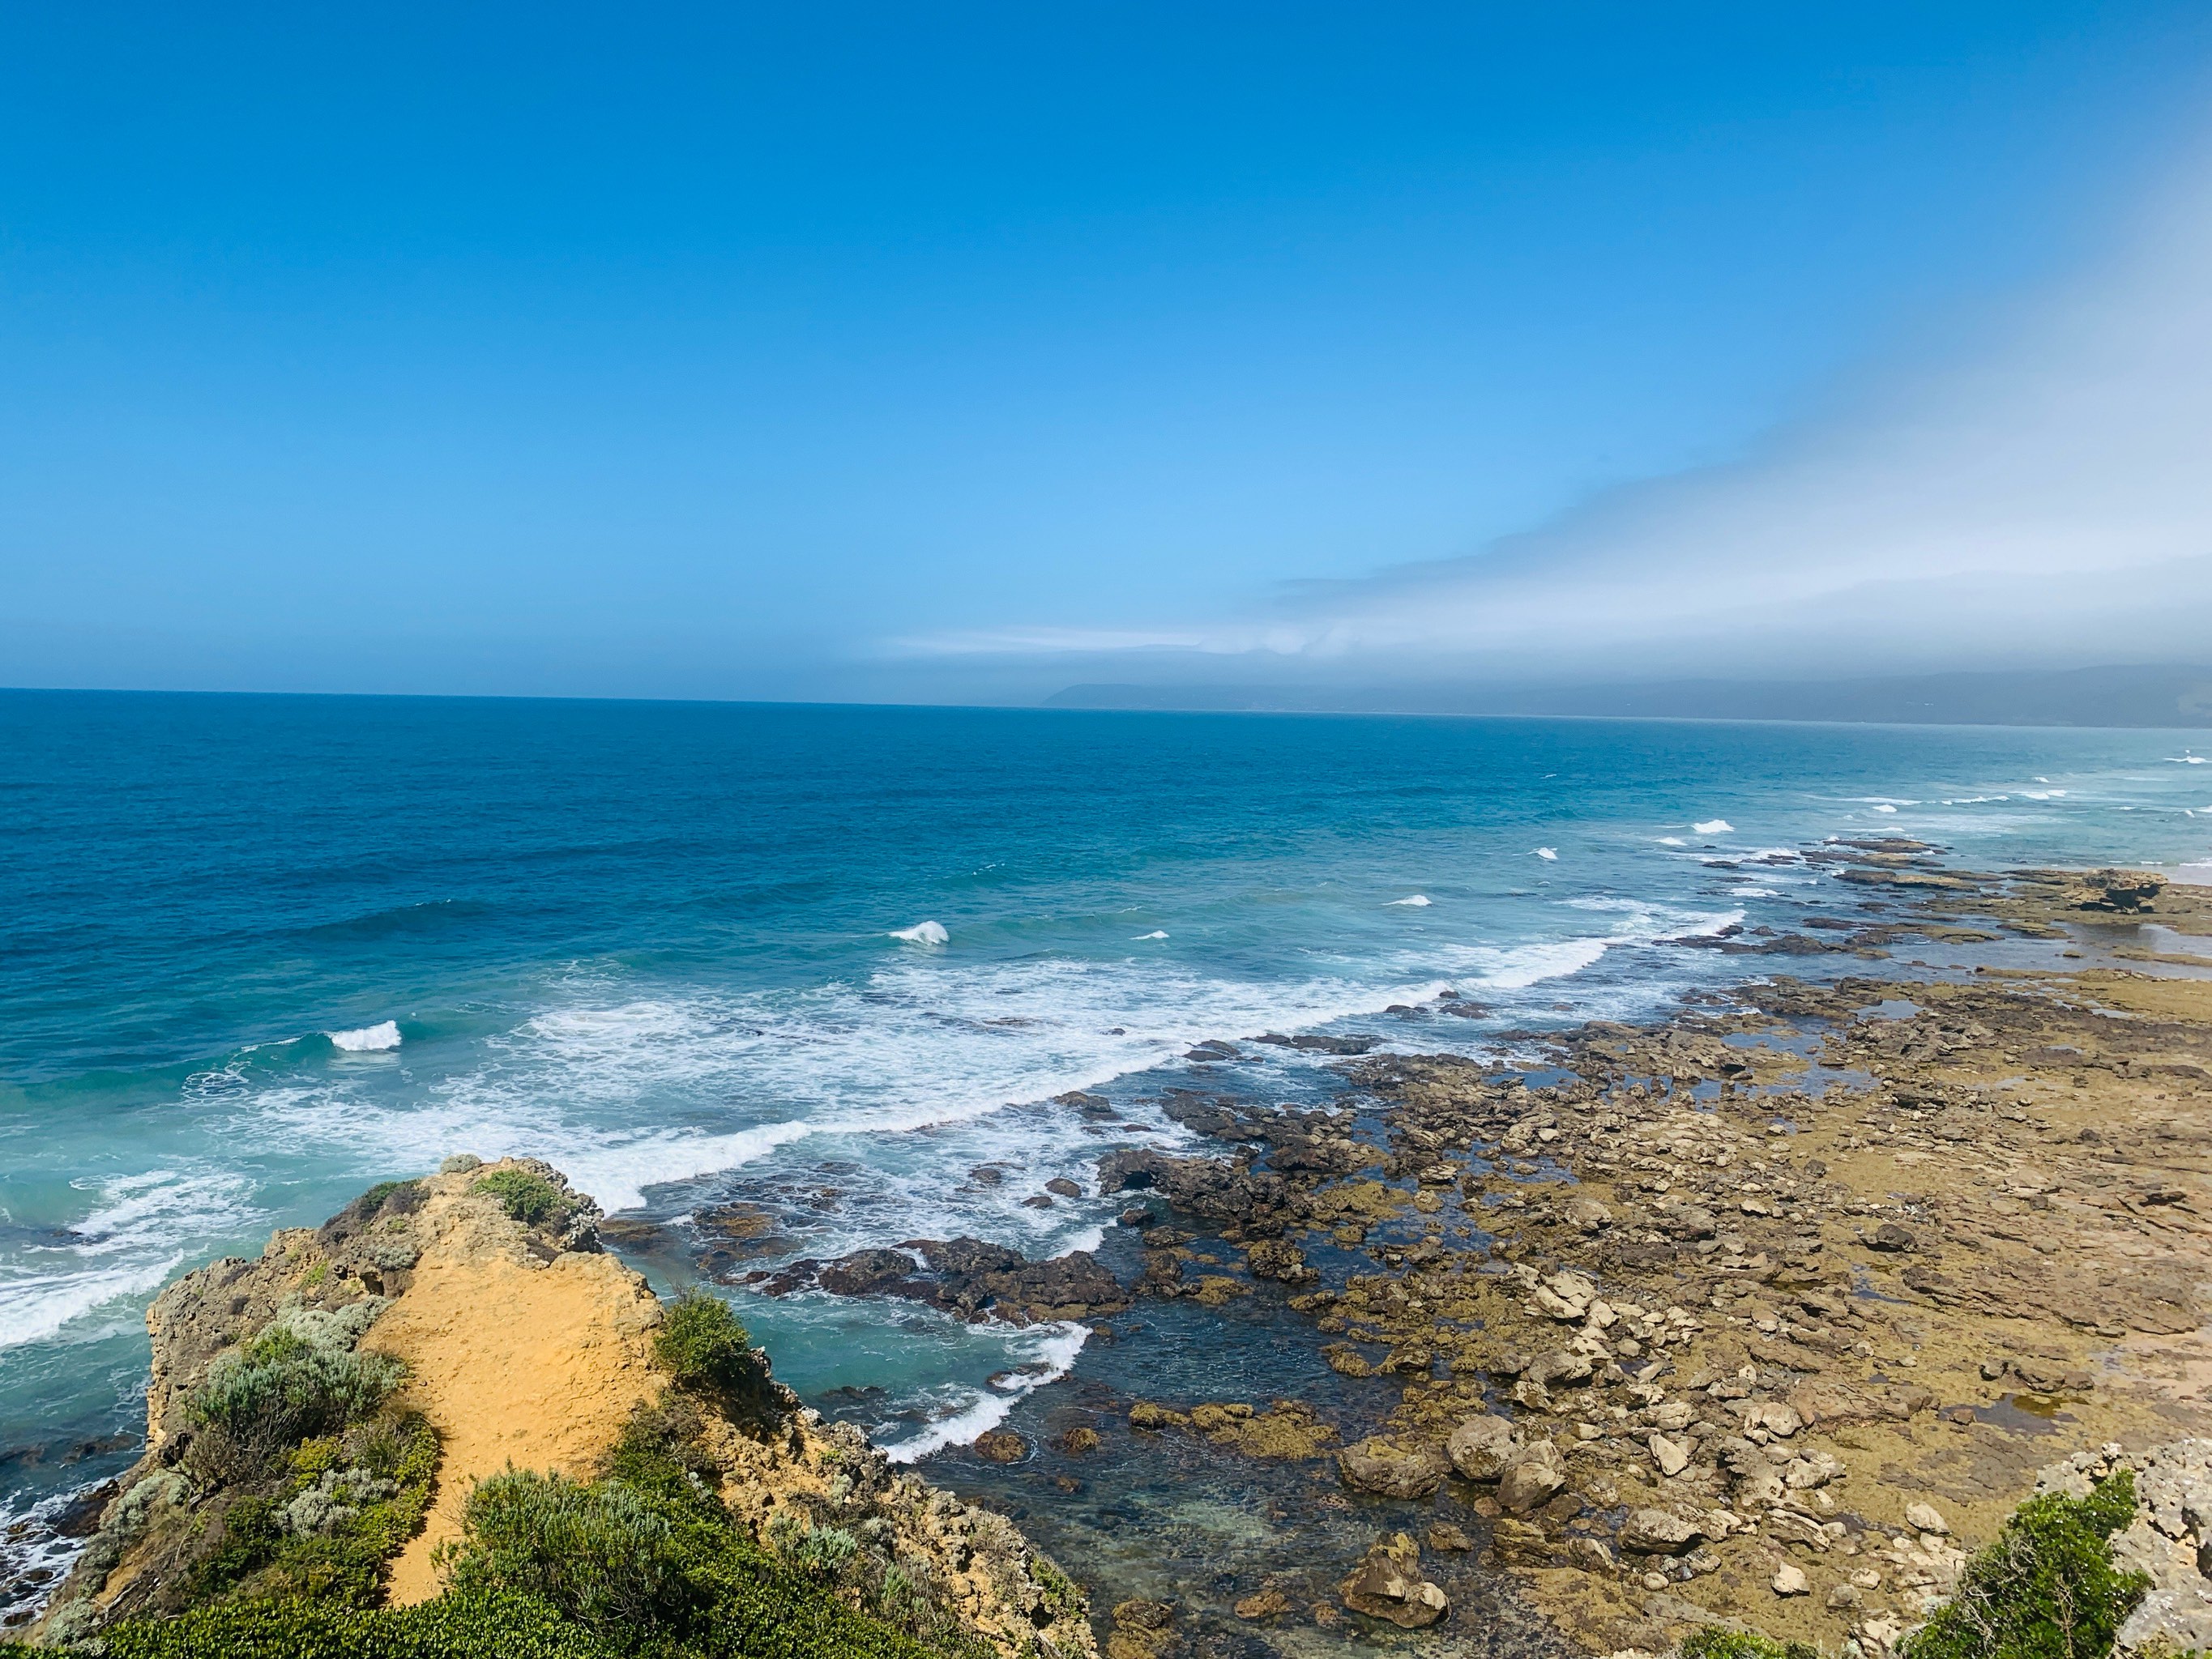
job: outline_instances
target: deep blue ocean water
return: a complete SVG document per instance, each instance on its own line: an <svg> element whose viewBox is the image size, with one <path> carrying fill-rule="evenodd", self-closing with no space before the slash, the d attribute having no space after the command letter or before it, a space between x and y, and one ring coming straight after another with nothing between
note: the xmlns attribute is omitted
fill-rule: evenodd
<svg viewBox="0 0 2212 1659"><path fill-rule="evenodd" d="M738 1196L777 1212L792 1252L971 1232L1045 1255L1095 1243L1115 1206L1091 1199L1025 1207L1049 1177L1085 1177L1104 1140L1053 1095L1101 1089L1164 1143L1180 1133L1143 1104L1197 1040L1316 1030L1369 1031L1402 1048L1476 1048L1503 1026L1655 1012L1686 989L1771 965L1660 942L1735 922L1778 926L1848 899L1814 868L1741 862L1825 836L1900 833L1939 842L1972 865L2212 860L2212 775L2202 733L1217 715L537 702L0 693L0 1529L127 1462L142 1407L144 1306L173 1273L325 1217L373 1181L421 1172L452 1152L547 1157L611 1209L667 1220ZM879 1389L881 1436L909 1457L964 1437L1077 1358L1079 1332L978 1330L868 1304L744 1299L746 1316L802 1391ZM1324 1098L1335 1081L1322 1057L1268 1048L1237 1084L1280 1099ZM1433 1012L1446 988L1487 1005L1483 1021Z"/></svg>

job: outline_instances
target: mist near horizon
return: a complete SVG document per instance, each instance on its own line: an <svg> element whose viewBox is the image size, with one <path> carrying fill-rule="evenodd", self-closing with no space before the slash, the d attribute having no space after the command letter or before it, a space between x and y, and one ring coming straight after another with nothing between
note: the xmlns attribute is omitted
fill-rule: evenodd
<svg viewBox="0 0 2212 1659"><path fill-rule="evenodd" d="M1390 686L1475 686L1601 684L1651 679L1828 680L1954 671L2074 670L2094 665L2203 662L2212 642L2212 165L2200 161L2154 192L2118 246L2053 285L1845 376L1814 414L1767 434L1744 459L1607 489L1545 525L1458 558L1403 565L1359 580L1291 583L1238 614L1103 635L1047 628L907 641L915 654L1029 660L1050 674L1189 688L1357 688L1373 702Z"/></svg>
<svg viewBox="0 0 2212 1659"><path fill-rule="evenodd" d="M933 20L876 4L809 15L682 4L633 29L565 7L248 18L127 5L128 28L53 7L0 19L0 685L67 688L1034 704L1082 683L1345 687L1826 678L2199 661L2211 628L2207 88L2212 24L2199 7L2045 0L2026 8L1869 6L1818 20L1727 6L1665 18L1628 7L1409 9L1374 18L1304 5Z"/></svg>

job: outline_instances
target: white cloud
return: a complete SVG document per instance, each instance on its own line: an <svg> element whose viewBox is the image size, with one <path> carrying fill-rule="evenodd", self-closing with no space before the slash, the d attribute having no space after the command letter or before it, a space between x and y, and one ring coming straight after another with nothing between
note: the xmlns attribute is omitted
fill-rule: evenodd
<svg viewBox="0 0 2212 1659"><path fill-rule="evenodd" d="M1664 672L1876 672L1897 668L2203 659L2212 648L2212 169L2163 195L2127 246L2056 290L2020 306L1948 365L1881 374L1846 406L1775 435L1759 453L1737 463L1616 490L1548 526L1463 558L1400 568L1360 581L1308 585L1279 604L1214 624L1116 631L1036 629L933 642L934 652L1040 655L1249 654L1253 666L1309 672L1498 676Z"/></svg>

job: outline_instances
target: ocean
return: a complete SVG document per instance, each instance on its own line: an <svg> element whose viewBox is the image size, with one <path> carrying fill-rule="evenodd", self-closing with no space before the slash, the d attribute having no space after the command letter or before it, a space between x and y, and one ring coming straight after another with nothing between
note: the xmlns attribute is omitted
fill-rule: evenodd
<svg viewBox="0 0 2212 1659"><path fill-rule="evenodd" d="M1668 944L1729 927L1784 927L1848 900L1814 866L1762 860L1828 836L1913 836L1975 866L2123 861L2212 876L2212 739L2206 733L561 702L0 693L0 1576L18 1601L65 1556L68 1498L130 1462L142 1422L146 1304L175 1273L323 1218L373 1182L422 1172L451 1152L543 1156L625 1218L667 1224L635 1259L667 1290L696 1273L684 1218L738 1201L774 1219L757 1265L921 1237L980 1236L1042 1256L1098 1245L1119 1206L1091 1196L1029 1203L1115 1145L1185 1139L1152 1103L1194 1075L1193 1043L1265 1034L1360 1033L1401 1050L1480 1050L1504 1029L1656 1014L1694 989L1802 964ZM925 1462L1085 1364L1082 1328L967 1327L908 1306L760 1297L725 1285L787 1382L870 1425L898 1457ZM1237 1071L1237 1087L1279 1101L1326 1101L1341 1084L1329 1055L1270 1045ZM1055 1095L1103 1092L1138 1128L1107 1133Z"/></svg>

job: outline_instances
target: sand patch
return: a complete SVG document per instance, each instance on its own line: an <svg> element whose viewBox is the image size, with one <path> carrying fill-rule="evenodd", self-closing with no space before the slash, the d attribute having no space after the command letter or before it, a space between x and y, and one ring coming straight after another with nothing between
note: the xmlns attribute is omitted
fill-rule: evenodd
<svg viewBox="0 0 2212 1659"><path fill-rule="evenodd" d="M660 1320L659 1304L644 1279L609 1255L564 1252L542 1262L525 1249L491 1200L470 1192L468 1177L438 1177L422 1219L430 1238L407 1291L376 1323L364 1345L402 1358L411 1368L407 1395L445 1437L436 1493L427 1526L393 1562L388 1600L398 1606L427 1601L440 1589L430 1558L436 1545L458 1534L461 1511L474 1484L509 1467L585 1476L640 1403L657 1396L664 1382L650 1366L650 1334Z"/></svg>

